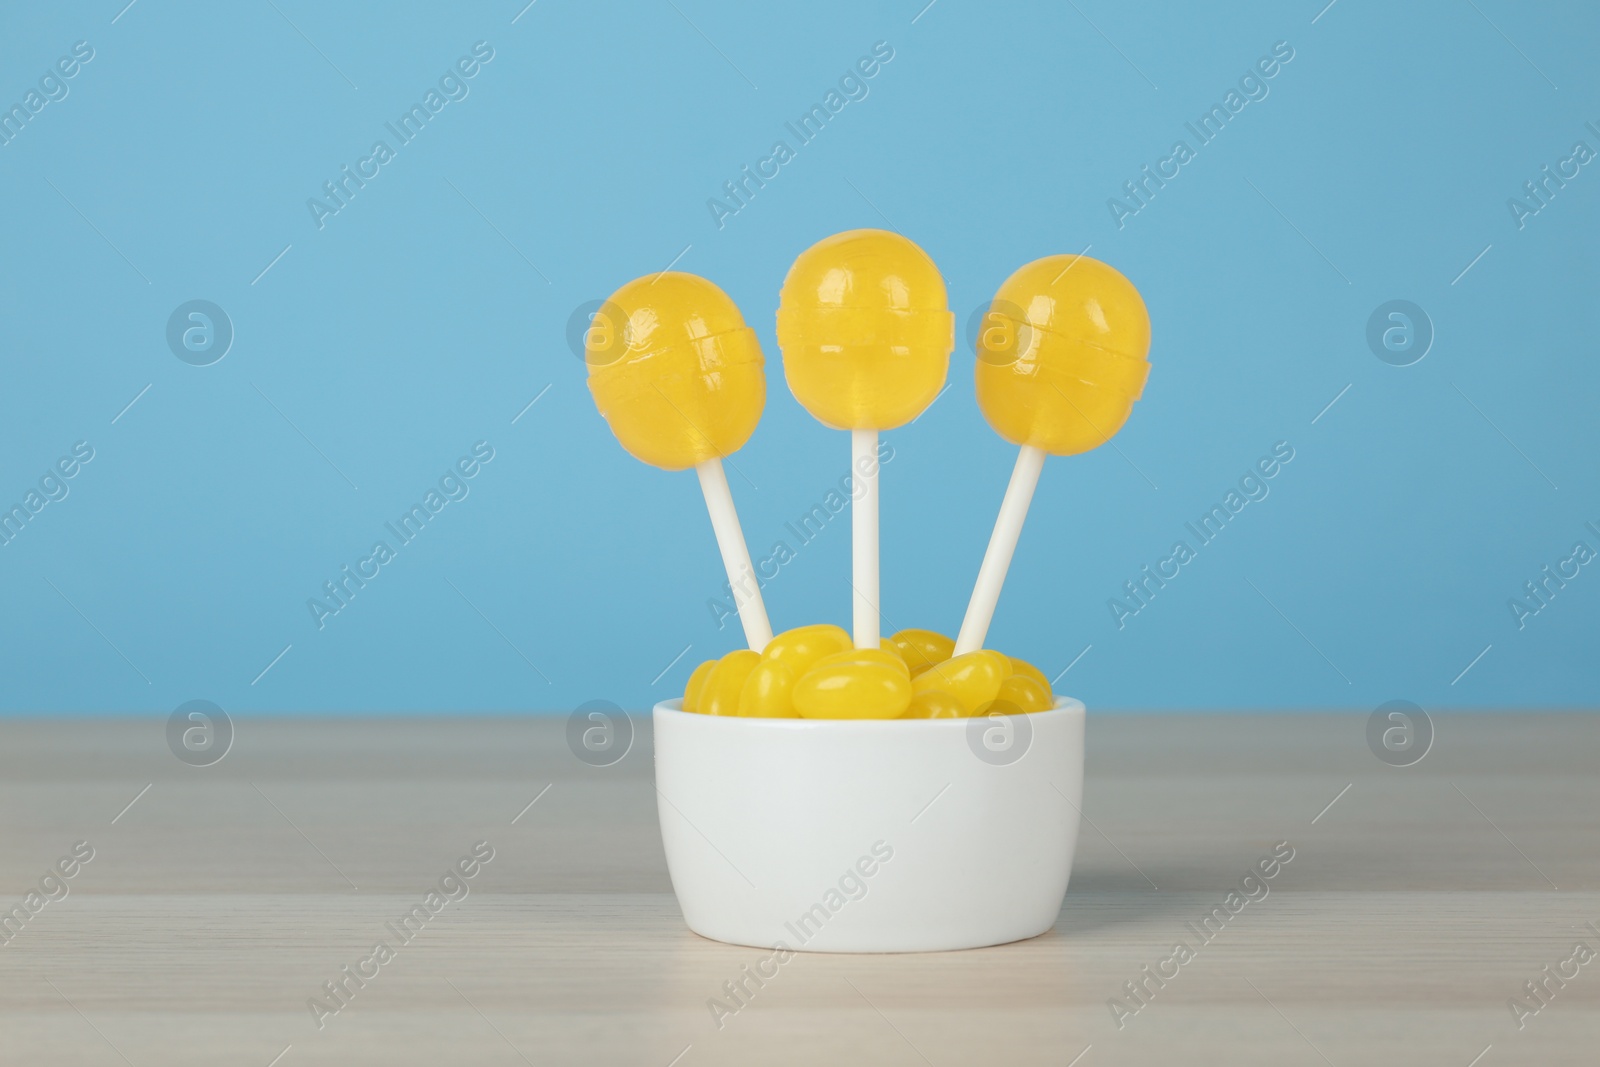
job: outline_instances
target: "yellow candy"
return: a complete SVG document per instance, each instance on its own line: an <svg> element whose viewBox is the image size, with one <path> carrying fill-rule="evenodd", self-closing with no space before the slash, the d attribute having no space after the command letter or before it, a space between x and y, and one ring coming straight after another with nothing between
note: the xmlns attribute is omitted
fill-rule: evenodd
<svg viewBox="0 0 1600 1067"><path fill-rule="evenodd" d="M739 712L739 701L744 684L760 660L760 655L748 649L739 649L726 654L711 671L700 694L699 711L711 715L736 716Z"/></svg>
<svg viewBox="0 0 1600 1067"><path fill-rule="evenodd" d="M706 681L712 670L717 665L717 660L708 660L701 663L692 673L686 685L681 709L686 712L698 712L699 697L702 692Z"/></svg>
<svg viewBox="0 0 1600 1067"><path fill-rule="evenodd" d="M1014 675L1024 675L1033 679L1043 686L1046 695L1050 696L1052 692L1051 683L1043 672L1031 664L1015 657L1009 657Z"/></svg>
<svg viewBox="0 0 1600 1067"><path fill-rule="evenodd" d="M588 384L599 410L624 448L638 459L668 470L687 469L707 459L725 457L743 446L757 425L765 403L765 379L759 342L732 300L711 281L686 273L670 272L639 278L620 287L596 313L586 337Z"/></svg>
<svg viewBox="0 0 1600 1067"><path fill-rule="evenodd" d="M1008 714L1018 711L1029 713L1048 710L1053 704L1049 691L1045 686L1029 675L1018 673L1011 676L1001 683L993 706L994 710Z"/></svg>
<svg viewBox="0 0 1600 1067"><path fill-rule="evenodd" d="M739 698L739 715L746 717L792 718L798 716L793 704L792 692L797 680L796 674L781 661L762 658L746 679Z"/></svg>
<svg viewBox="0 0 1600 1067"><path fill-rule="evenodd" d="M744 648L696 666L685 687L683 710L705 714L743 717L863 719L968 717L990 711L1034 713L1055 707L1050 685L1042 672L1028 662L988 649L949 659L950 639L933 631L908 629L883 640L879 649L855 649L847 631L828 623L795 628L775 636L761 656ZM907 656L920 665L908 668Z"/></svg>
<svg viewBox="0 0 1600 1067"><path fill-rule="evenodd" d="M978 403L991 426L1008 441L1060 455L1083 453L1104 443L1122 427L1143 390L1149 371L1150 322L1144 303L1132 283L1112 267L1086 256L1058 255L1037 260L1020 268L1001 285L979 331L975 377Z"/></svg>
<svg viewBox="0 0 1600 1067"><path fill-rule="evenodd" d="M844 662L813 669L800 678L792 691L794 707L802 717L818 719L881 719L898 718L907 710L912 698L912 683L902 672L882 663L854 663Z"/></svg>
<svg viewBox="0 0 1600 1067"><path fill-rule="evenodd" d="M829 623L794 628L776 635L768 644L762 654L764 658L783 662L799 677L821 658L852 647L852 639L844 629Z"/></svg>
<svg viewBox="0 0 1600 1067"><path fill-rule="evenodd" d="M914 692L910 706L902 718L914 719L957 718L968 717L968 712L957 698L943 690L934 689Z"/></svg>
<svg viewBox="0 0 1600 1067"><path fill-rule="evenodd" d="M1009 661L1002 655L991 650L979 650L947 660L930 668L911 680L915 692L944 690L959 701L969 716L996 698L1001 684L1010 674Z"/></svg>
<svg viewBox="0 0 1600 1067"><path fill-rule="evenodd" d="M904 661L895 653L879 649L860 649L851 648L822 657L810 669L815 670L839 664L865 664L886 666L899 671L909 679L910 671Z"/></svg>
<svg viewBox="0 0 1600 1067"><path fill-rule="evenodd" d="M946 287L934 263L921 248L904 237L881 230L863 229L832 235L803 252L790 268L781 291L776 327L786 378L793 394L814 418L835 429L886 430L905 424L922 412L943 387L954 342L954 317L948 309Z"/></svg>
<svg viewBox="0 0 1600 1067"><path fill-rule="evenodd" d="M910 628L895 633L889 639L915 675L935 664L951 658L954 648L954 640L934 631Z"/></svg>

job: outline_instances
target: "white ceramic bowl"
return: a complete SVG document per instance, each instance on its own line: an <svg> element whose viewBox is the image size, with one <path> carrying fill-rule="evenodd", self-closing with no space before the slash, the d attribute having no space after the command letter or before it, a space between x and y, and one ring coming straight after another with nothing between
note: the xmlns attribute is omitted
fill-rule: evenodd
<svg viewBox="0 0 1600 1067"><path fill-rule="evenodd" d="M1052 927L1062 907L1077 837L1082 791L1085 708L1079 701L1062 697L1052 711L994 719L833 721L718 717L681 712L677 699L654 708L656 780L663 843L673 885L688 926L702 936L735 944L806 951L883 952L952 950L999 944L1037 936Z"/></svg>

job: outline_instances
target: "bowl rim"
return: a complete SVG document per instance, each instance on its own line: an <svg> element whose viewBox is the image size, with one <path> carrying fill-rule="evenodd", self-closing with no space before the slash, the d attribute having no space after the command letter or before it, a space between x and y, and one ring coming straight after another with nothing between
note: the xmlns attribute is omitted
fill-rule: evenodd
<svg viewBox="0 0 1600 1067"><path fill-rule="evenodd" d="M653 716L656 723L691 720L724 725L702 727L708 729L798 731L870 732L877 730L965 730L978 716L944 719L823 719L716 716L681 711L682 697L659 701L653 708ZM1082 701L1072 697L1057 696L1055 706L1045 711L1025 713L1030 719L1057 719L1086 715L1086 708Z"/></svg>

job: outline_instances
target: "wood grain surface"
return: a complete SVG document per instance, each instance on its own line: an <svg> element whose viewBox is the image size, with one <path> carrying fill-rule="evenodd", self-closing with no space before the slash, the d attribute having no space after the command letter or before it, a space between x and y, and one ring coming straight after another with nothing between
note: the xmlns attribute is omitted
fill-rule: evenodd
<svg viewBox="0 0 1600 1067"><path fill-rule="evenodd" d="M658 841L647 716L629 756L609 768L587 767L567 750L563 718L244 719L225 759L203 769L182 764L167 747L164 721L74 719L0 722L0 912L18 907L80 840L94 850L85 863L0 944L0 1064L291 1067L315 1064L837 1064L1403 1064L1419 1067L1600 1063L1600 961L1570 965L1577 941L1600 953L1600 717L1576 714L1436 714L1434 748L1414 767L1386 766L1367 748L1365 715L1090 716L1083 826L1071 887L1056 929L1026 943L958 953L885 956L796 955L733 1015L715 1019L707 1003L765 953L701 940L683 926ZM1295 858L1208 943L1190 931L1274 844L1290 842ZM477 841L489 841L494 857L405 944L388 932ZM307 1005L382 940L399 947L338 1012L317 1016ZM1137 1007L1124 990L1183 939L1195 955ZM1544 981L1543 1003L1528 997L1527 982Z"/></svg>

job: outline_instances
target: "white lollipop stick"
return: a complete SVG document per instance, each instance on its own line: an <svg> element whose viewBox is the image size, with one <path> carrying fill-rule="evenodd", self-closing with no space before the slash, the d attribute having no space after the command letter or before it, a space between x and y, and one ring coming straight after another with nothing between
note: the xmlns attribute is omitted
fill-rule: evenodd
<svg viewBox="0 0 1600 1067"><path fill-rule="evenodd" d="M762 652L773 636L756 575L738 519L728 483L719 457L700 462L695 467L727 575L749 647L758 653Z"/></svg>
<svg viewBox="0 0 1600 1067"><path fill-rule="evenodd" d="M864 491L852 502L852 567L854 644L857 649L880 648L879 587L879 544L878 431L870 430L852 430L852 483L860 485Z"/></svg>
<svg viewBox="0 0 1600 1067"><path fill-rule="evenodd" d="M1047 454L1039 447L1024 445L1020 451L1001 506L954 649L954 656L982 649L1023 524Z"/></svg>

